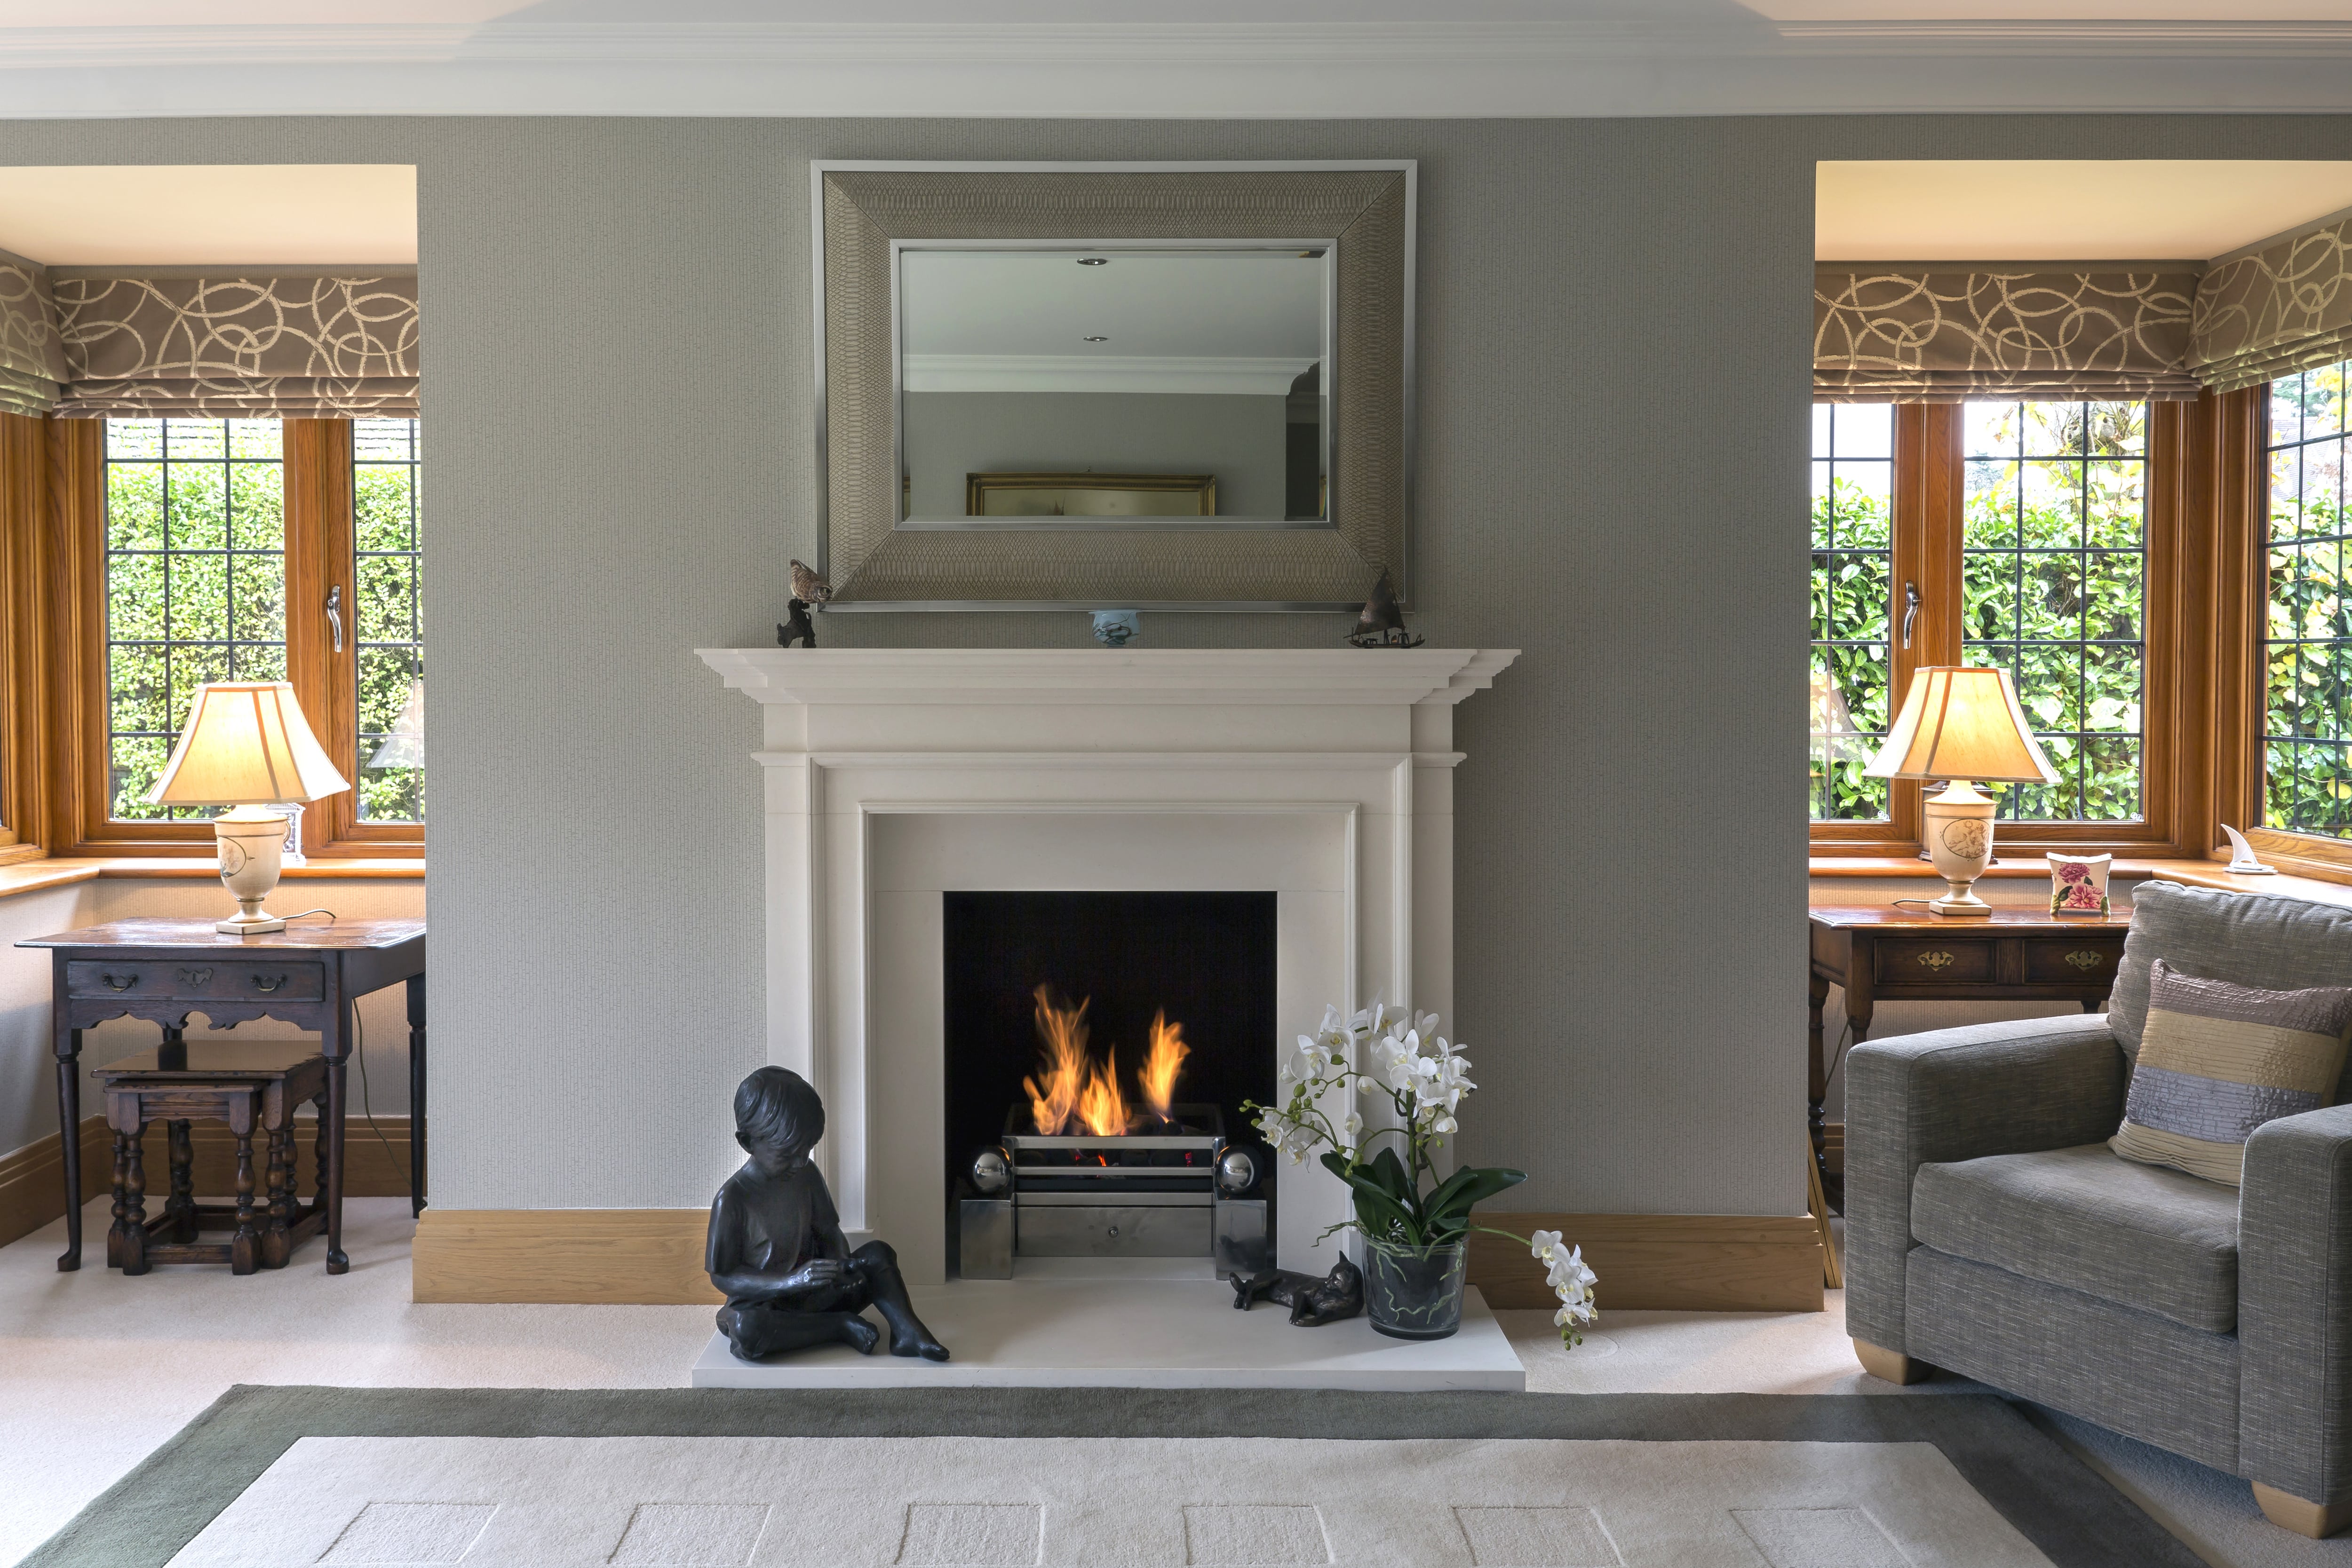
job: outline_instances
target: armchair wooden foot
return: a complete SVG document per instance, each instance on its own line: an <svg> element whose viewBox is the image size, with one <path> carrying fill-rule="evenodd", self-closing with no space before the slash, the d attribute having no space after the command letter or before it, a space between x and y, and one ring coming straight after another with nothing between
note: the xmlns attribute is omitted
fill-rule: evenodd
<svg viewBox="0 0 2352 1568"><path fill-rule="evenodd" d="M1853 1343L1857 1358L1866 1373L1880 1379L1899 1385L1910 1385L1925 1380L1935 1370L1928 1364L1903 1354L1885 1349L1857 1338Z"/></svg>
<svg viewBox="0 0 2352 1568"><path fill-rule="evenodd" d="M2257 1482L2252 1483L2253 1497L2264 1516L2276 1526L2313 1539L2325 1539L2352 1525L2352 1500L2328 1504L2313 1502Z"/></svg>

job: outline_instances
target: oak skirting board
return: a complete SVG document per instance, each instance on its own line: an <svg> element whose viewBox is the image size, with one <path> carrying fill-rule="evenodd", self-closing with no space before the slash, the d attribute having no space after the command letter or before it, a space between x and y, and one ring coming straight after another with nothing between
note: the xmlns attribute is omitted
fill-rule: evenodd
<svg viewBox="0 0 2352 1568"><path fill-rule="evenodd" d="M517 1302L621 1304L716 1304L720 1299L701 1270L707 1209L426 1210L419 1224L414 1252L413 1299L419 1302ZM1601 1307L1738 1311L1820 1311L1824 1298L1819 1232L1811 1217L1741 1217L1499 1213L1478 1216L1482 1222L1525 1234L1537 1228L1559 1229L1599 1272ZM1557 1304L1538 1265L1513 1242L1474 1236L1468 1274L1494 1307L1549 1308Z"/></svg>
<svg viewBox="0 0 2352 1568"><path fill-rule="evenodd" d="M708 1209L630 1209L449 1210L429 1207L420 1218L413 1252L413 1301L436 1303L717 1304L723 1299L709 1284L703 1268Z"/></svg>
<svg viewBox="0 0 2352 1568"><path fill-rule="evenodd" d="M1584 1258L1599 1277L1597 1301L1603 1312L1612 1308L1711 1311L1821 1311L1823 1305L1823 1261L1818 1224L1811 1216L1605 1215L1483 1212L1474 1215L1475 1222L1527 1236L1537 1229L1558 1230L1566 1244L1581 1247ZM1554 1308L1558 1300L1544 1281L1544 1270L1525 1247L1499 1237L1473 1233L1467 1275L1496 1308Z"/></svg>
<svg viewBox="0 0 2352 1568"><path fill-rule="evenodd" d="M62 1139L54 1134L0 1157L0 1246L29 1234L63 1215ZM395 1197L407 1195L409 1118L379 1115L373 1129L355 1115L347 1124L346 1197ZM197 1120L190 1126L195 1195L205 1199L227 1198L234 1192L234 1142L225 1124ZM80 1125L84 1199L107 1196L112 1184L112 1136L101 1116L89 1116ZM151 1124L144 1145L147 1213L157 1215L169 1189L164 1128ZM313 1122L302 1118L297 1123L299 1192L306 1198L314 1192ZM266 1178L266 1153L257 1145L255 1176L257 1193Z"/></svg>

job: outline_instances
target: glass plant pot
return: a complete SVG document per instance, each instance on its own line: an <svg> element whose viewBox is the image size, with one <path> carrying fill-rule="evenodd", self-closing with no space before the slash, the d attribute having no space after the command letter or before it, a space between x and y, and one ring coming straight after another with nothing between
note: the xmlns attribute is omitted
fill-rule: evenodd
<svg viewBox="0 0 2352 1568"><path fill-rule="evenodd" d="M1366 1237L1366 1311L1373 1329L1383 1335L1410 1340L1435 1340L1454 1335L1459 1328L1465 1284L1466 1240L1425 1247L1413 1247L1382 1242Z"/></svg>

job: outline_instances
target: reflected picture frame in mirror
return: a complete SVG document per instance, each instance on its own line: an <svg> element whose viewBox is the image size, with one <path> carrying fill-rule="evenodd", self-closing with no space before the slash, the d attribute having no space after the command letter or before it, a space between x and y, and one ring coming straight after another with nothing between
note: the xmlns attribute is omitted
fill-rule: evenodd
<svg viewBox="0 0 2352 1568"><path fill-rule="evenodd" d="M821 562L837 591L829 610L1135 608L1354 611L1382 570L1405 584L1412 465L1413 163L1394 160L1302 163L1008 164L819 162L813 165ZM1262 381L1283 353L1297 356L1283 386L1210 384L1256 347L1164 350L1057 328L1049 346L1003 340L976 345L998 360L989 378L919 329L910 357L902 270L910 256L929 267L961 255L1083 263L1101 280L1128 260L1296 258L1321 275L1315 343L1293 334L1250 363ZM1045 391L1079 353L1118 361L1122 381L1090 368L1070 390L1286 394L1274 472L1223 458L1210 442L1140 444L1092 435L941 444L909 409L909 392ZM1176 378L1165 386L1137 378L1139 367ZM1189 413L1219 400L1194 396L1177 404Z"/></svg>

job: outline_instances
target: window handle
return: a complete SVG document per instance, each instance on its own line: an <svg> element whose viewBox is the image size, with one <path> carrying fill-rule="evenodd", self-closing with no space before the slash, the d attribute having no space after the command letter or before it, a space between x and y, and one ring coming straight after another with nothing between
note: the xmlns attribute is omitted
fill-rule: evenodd
<svg viewBox="0 0 2352 1568"><path fill-rule="evenodd" d="M1921 597L1916 582L1907 581L1904 584L1906 606L1901 625L1901 647L1907 650L1912 646L1913 628L1920 608Z"/></svg>
<svg viewBox="0 0 2352 1568"><path fill-rule="evenodd" d="M331 629L331 651L339 654L343 649L343 628L341 612L341 585L330 587L325 602L325 612ZM1907 624L1906 621L1906 644L1907 647Z"/></svg>

